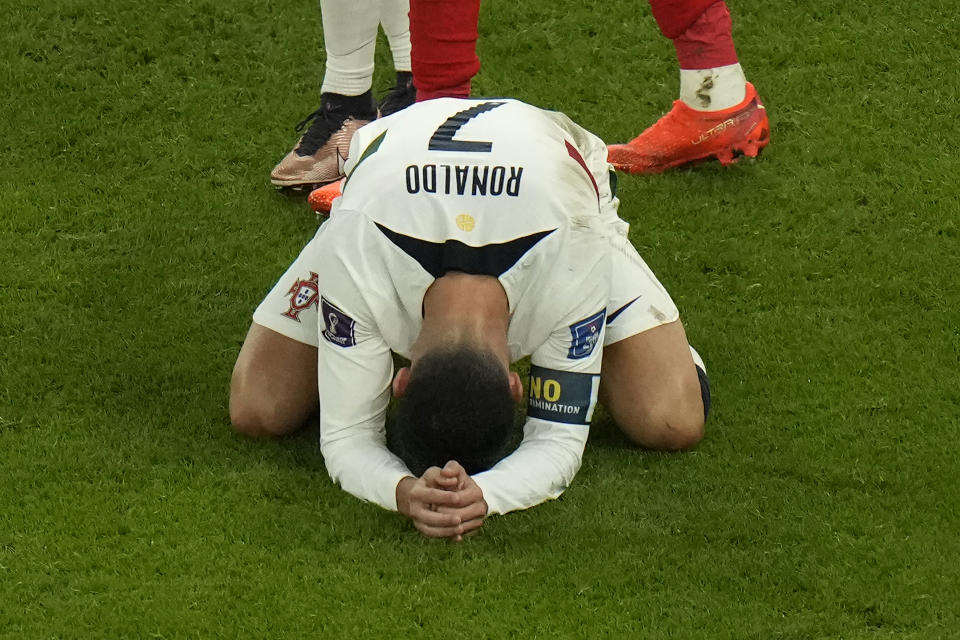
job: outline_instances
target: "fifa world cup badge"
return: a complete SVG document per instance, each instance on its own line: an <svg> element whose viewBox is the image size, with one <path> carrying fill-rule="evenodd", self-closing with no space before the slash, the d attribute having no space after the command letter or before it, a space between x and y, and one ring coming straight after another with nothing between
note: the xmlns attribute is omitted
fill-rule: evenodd
<svg viewBox="0 0 960 640"><path fill-rule="evenodd" d="M603 310L570 326L571 336L571 343L567 358L572 359L582 359L591 355L600 338L605 319L606 309Z"/></svg>
<svg viewBox="0 0 960 640"><path fill-rule="evenodd" d="M310 278L305 280L298 279L287 293L291 298L288 310L281 314L284 316L300 322L299 314L311 306L318 306L319 296L318 274L314 272L310 272Z"/></svg>
<svg viewBox="0 0 960 640"><path fill-rule="evenodd" d="M356 345L355 330L355 321L345 312L321 296L320 311L324 320L324 330L320 333L327 341L340 347L350 347Z"/></svg>

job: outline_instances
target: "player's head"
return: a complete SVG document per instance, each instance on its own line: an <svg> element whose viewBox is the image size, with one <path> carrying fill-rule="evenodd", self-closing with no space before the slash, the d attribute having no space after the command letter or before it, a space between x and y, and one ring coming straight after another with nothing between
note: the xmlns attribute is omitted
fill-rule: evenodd
<svg viewBox="0 0 960 640"><path fill-rule="evenodd" d="M399 398L391 436L392 444L411 472L419 476L430 466L443 466L449 459L458 461L470 475L490 468L505 455L512 436L518 380L493 353L471 345L446 345L432 350L420 357L406 374L401 370L393 387Z"/></svg>

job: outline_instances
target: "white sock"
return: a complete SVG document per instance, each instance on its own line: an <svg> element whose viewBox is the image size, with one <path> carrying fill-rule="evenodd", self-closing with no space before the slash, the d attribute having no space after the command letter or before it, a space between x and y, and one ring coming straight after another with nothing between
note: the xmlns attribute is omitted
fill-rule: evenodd
<svg viewBox="0 0 960 640"><path fill-rule="evenodd" d="M409 0L380 0L380 22L390 45L395 71L411 71L411 49L409 23Z"/></svg>
<svg viewBox="0 0 960 640"><path fill-rule="evenodd" d="M350 96L360 95L371 88L374 68L374 57L380 19L377 0L320 0L326 58L326 65L321 92L330 92Z"/></svg>
<svg viewBox="0 0 960 640"><path fill-rule="evenodd" d="M714 111L726 109L738 105L746 98L746 80L739 62L731 65L711 69L695 70L680 69L680 100L693 109L704 111Z"/></svg>

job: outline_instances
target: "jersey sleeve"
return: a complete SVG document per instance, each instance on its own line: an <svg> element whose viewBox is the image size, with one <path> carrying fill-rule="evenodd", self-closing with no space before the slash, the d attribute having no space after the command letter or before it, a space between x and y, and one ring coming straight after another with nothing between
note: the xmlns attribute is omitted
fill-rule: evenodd
<svg viewBox="0 0 960 640"><path fill-rule="evenodd" d="M609 283L607 278L601 278L575 307L564 323L553 331L546 342L532 354L530 376L527 387L528 406L523 438L518 448L491 469L473 477L485 495L489 514L501 514L530 507L550 499L555 499L567 488L580 467L584 448L589 434L589 425L598 395Z"/></svg>
<svg viewBox="0 0 960 640"><path fill-rule="evenodd" d="M525 509L560 496L566 489L579 469L588 433L587 426L565 427L547 421L529 419L524 426L524 436L520 445L514 452L491 469L476 475L474 479L482 491L488 506L488 515L503 514L513 511Z"/></svg>
<svg viewBox="0 0 960 640"><path fill-rule="evenodd" d="M403 477L411 475L404 463L386 447L385 416L389 400L393 365L391 352L377 331L360 318L354 319L353 310L342 308L326 298L321 298L318 364L318 381L320 401L320 446L330 478L346 491L363 500L373 502L387 509L397 510L395 488Z"/></svg>

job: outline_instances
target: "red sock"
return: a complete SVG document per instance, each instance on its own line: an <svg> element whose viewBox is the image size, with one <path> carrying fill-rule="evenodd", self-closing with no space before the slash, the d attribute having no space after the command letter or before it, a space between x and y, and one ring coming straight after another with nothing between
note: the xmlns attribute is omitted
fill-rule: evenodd
<svg viewBox="0 0 960 640"><path fill-rule="evenodd" d="M649 0L652 12L664 36L672 40L684 33L704 12L710 6L719 0Z"/></svg>
<svg viewBox="0 0 960 640"><path fill-rule="evenodd" d="M469 97L472 77L479 71L480 63L476 54L477 30L479 15L480 0L410 0L409 18L411 46L411 64L418 101L442 97Z"/></svg>
<svg viewBox="0 0 960 640"><path fill-rule="evenodd" d="M732 36L732 24L730 14L725 2L721 0L711 5L681 34L673 39L679 63L680 69L710 69L738 63Z"/></svg>

